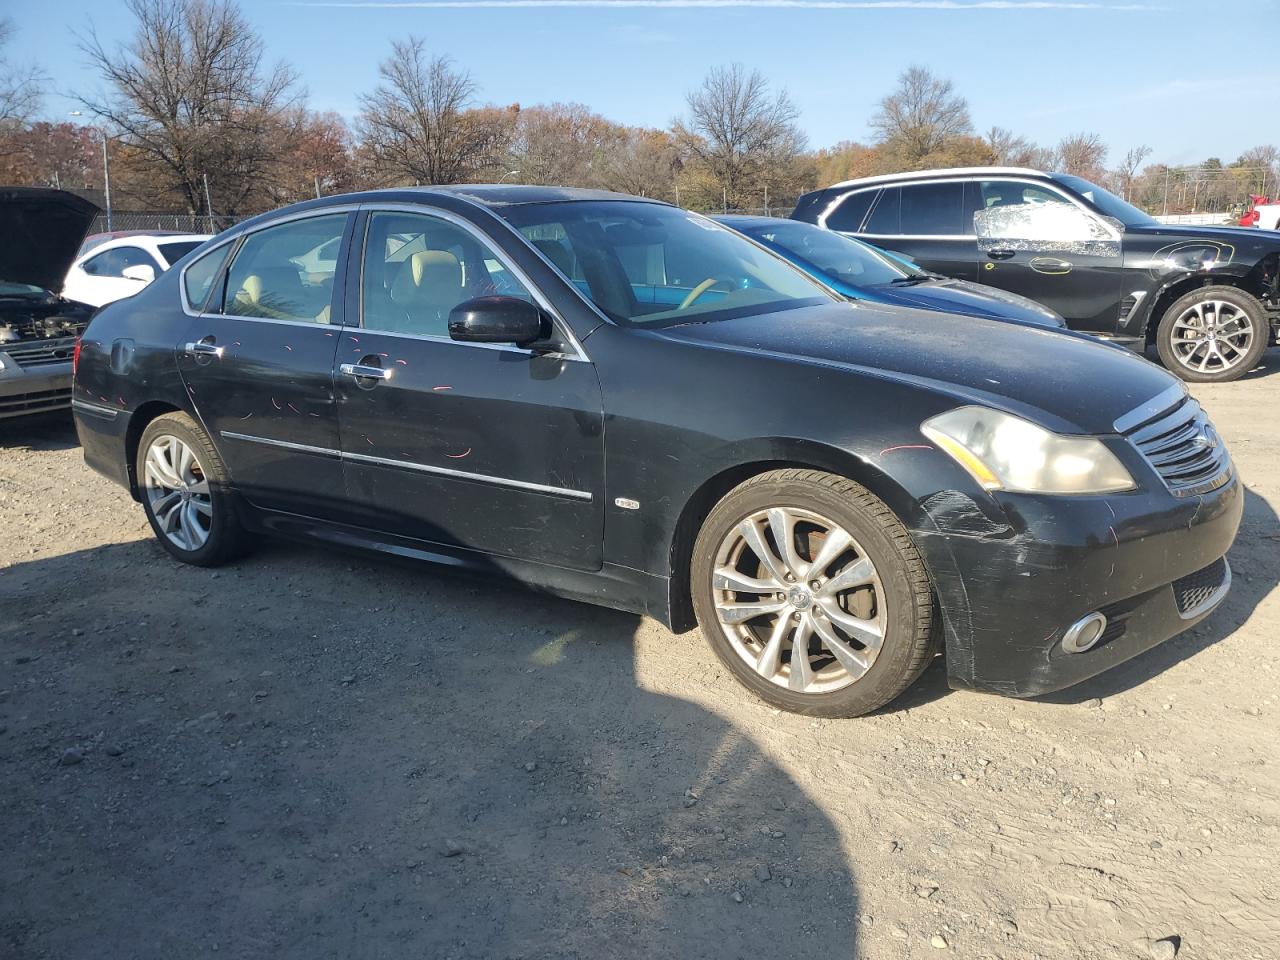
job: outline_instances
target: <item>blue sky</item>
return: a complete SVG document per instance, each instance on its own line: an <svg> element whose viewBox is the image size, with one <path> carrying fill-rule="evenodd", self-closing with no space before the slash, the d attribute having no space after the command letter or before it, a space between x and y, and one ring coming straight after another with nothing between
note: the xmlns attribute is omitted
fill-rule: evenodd
<svg viewBox="0 0 1280 960"><path fill-rule="evenodd" d="M292 62L309 92L311 106L354 117L360 92L372 88L391 39L415 33L471 71L484 101L498 104L577 100L617 121L663 127L683 109L683 96L711 66L736 61L759 69L793 96L812 146L868 137L867 120L904 66L918 62L951 79L968 99L977 129L999 124L1045 144L1084 129L1102 134L1115 162L1130 147L1144 142L1154 148L1153 160L1188 164L1213 153L1229 161L1250 145L1280 141L1274 118L1280 91L1280 65L1269 41L1280 29L1279 0L1041 2L961 0L887 0L862 4L838 0L450 0L424 4L244 1L242 7L265 39L271 56ZM123 4L110 0L22 0L17 7L2 3L18 29L14 48L19 58L36 58L56 81L44 111L53 119L76 107L64 94L96 86L71 33L93 24L105 40L124 39L131 25Z"/></svg>

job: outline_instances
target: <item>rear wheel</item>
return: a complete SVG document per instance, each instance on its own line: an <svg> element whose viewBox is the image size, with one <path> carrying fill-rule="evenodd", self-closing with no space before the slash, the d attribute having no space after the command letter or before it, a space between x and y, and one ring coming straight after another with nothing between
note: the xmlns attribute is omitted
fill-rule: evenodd
<svg viewBox="0 0 1280 960"><path fill-rule="evenodd" d="M1182 379L1193 382L1225 382L1237 379L1257 365L1267 347L1270 333L1268 315L1263 304L1247 292L1234 287L1217 285L1200 288L1174 302L1162 316L1156 337L1157 349L1164 365Z"/></svg>
<svg viewBox="0 0 1280 960"><path fill-rule="evenodd" d="M165 549L178 560L200 566L217 566L242 554L250 543L237 517L225 467L205 433L187 414L175 412L159 416L144 429L138 448L136 468L144 509L155 535Z"/></svg>
<svg viewBox="0 0 1280 960"><path fill-rule="evenodd" d="M696 541L691 566L693 603L702 630L716 655L741 682L765 701L790 711L814 716L849 717L868 713L898 696L918 677L936 651L931 591L924 565L907 533L889 509L864 488L842 477L816 471L789 469L762 474L735 488L709 513Z"/></svg>

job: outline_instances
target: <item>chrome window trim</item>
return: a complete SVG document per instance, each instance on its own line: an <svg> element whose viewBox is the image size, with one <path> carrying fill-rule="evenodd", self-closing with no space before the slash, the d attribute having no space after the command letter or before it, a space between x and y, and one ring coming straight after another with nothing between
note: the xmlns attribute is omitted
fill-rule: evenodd
<svg viewBox="0 0 1280 960"><path fill-rule="evenodd" d="M819 215L818 224L827 230L826 219L836 206L853 193L935 183L977 183L996 180L1030 184L1062 197L1064 201L1075 206L1091 219L1102 225L1109 233L1110 239L1118 242L1122 240L1122 235L1113 225L1079 199L1067 192L1052 181L1023 176L991 174L987 175L971 175L936 178L904 179L887 185L883 183L842 193ZM834 232L861 238L928 240L977 240L976 234L950 235L888 234L854 233L832 230ZM875 211L873 207L868 212L868 216Z"/></svg>
<svg viewBox="0 0 1280 960"><path fill-rule="evenodd" d="M359 205L368 215L383 212L407 213L439 219L459 227L480 243L509 271L519 280L530 293L539 307L548 314L555 329L572 349L572 354L561 351L544 353L506 344L485 344L454 340L446 336L380 330L364 325L363 277L365 244L367 239L367 218L365 235L359 238L360 258L356 281L359 292L358 329L386 336L398 336L463 346L480 347L535 356L550 356L580 362L591 362L581 344L558 310L554 308L549 299L497 243L479 227L465 218L448 210L425 203L402 202L367 202ZM523 245L537 253L537 249L516 231ZM500 220L510 228L508 223L499 216Z"/></svg>
<svg viewBox="0 0 1280 960"><path fill-rule="evenodd" d="M344 460L396 467L437 475L590 502L593 498L592 492L547 485L401 460L378 457L228 431L220 431L221 438L255 443Z"/></svg>
<svg viewBox="0 0 1280 960"><path fill-rule="evenodd" d="M341 213L349 215L359 209L360 204L350 203L316 208L287 215L251 227L241 226L231 228L224 241L211 249L209 253L229 243L236 244L253 234L295 221ZM193 317L201 317L272 322L323 327L337 327L337 324L323 324L312 321L288 320L228 314L210 311L192 311L186 296L186 271L204 256L182 268L179 280L181 303L184 313ZM240 251L233 250L229 259L223 266L222 271L227 271Z"/></svg>

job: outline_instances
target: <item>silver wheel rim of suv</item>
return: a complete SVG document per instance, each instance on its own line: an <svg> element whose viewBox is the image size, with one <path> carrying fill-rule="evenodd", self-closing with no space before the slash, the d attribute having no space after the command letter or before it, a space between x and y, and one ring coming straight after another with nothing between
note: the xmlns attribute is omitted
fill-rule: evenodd
<svg viewBox="0 0 1280 960"><path fill-rule="evenodd" d="M147 449L144 461L144 484L148 505L163 535L180 550L193 551L204 546L210 534L213 512L208 479L195 453L187 443L173 435L160 435L153 439Z"/></svg>
<svg viewBox="0 0 1280 960"><path fill-rule="evenodd" d="M1187 369L1200 373L1220 373L1235 367L1246 357L1253 343L1254 333L1253 324L1247 313L1237 305L1224 300L1209 300L1189 306L1174 320L1171 340L1174 357Z"/></svg>
<svg viewBox="0 0 1280 960"><path fill-rule="evenodd" d="M723 539L717 551L711 584L719 628L734 650L757 675L797 694L831 693L861 680L874 663L884 642L887 621L883 589L877 569L859 543L841 526L814 511L789 507L777 507L756 511L739 522Z"/></svg>

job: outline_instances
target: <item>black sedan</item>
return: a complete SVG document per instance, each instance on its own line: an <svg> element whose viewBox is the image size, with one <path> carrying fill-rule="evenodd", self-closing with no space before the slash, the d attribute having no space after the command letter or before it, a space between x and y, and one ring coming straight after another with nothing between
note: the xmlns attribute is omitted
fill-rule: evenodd
<svg viewBox="0 0 1280 960"><path fill-rule="evenodd" d="M132 490L163 546L180 561L209 566L235 558L258 533L278 534L488 571L558 594L652 615L680 633L699 625L720 659L748 688L774 705L814 715L849 716L875 709L903 692L943 646L951 685L1026 697L1093 675L1193 625L1219 604L1231 582L1225 556L1238 526L1244 493L1209 420L1176 380L1149 362L1076 335L942 313L844 301L759 245L701 216L660 203L612 194L547 188L474 186L384 191L317 200L251 220L209 242L135 297L104 308L81 339L73 405L87 463Z"/></svg>

